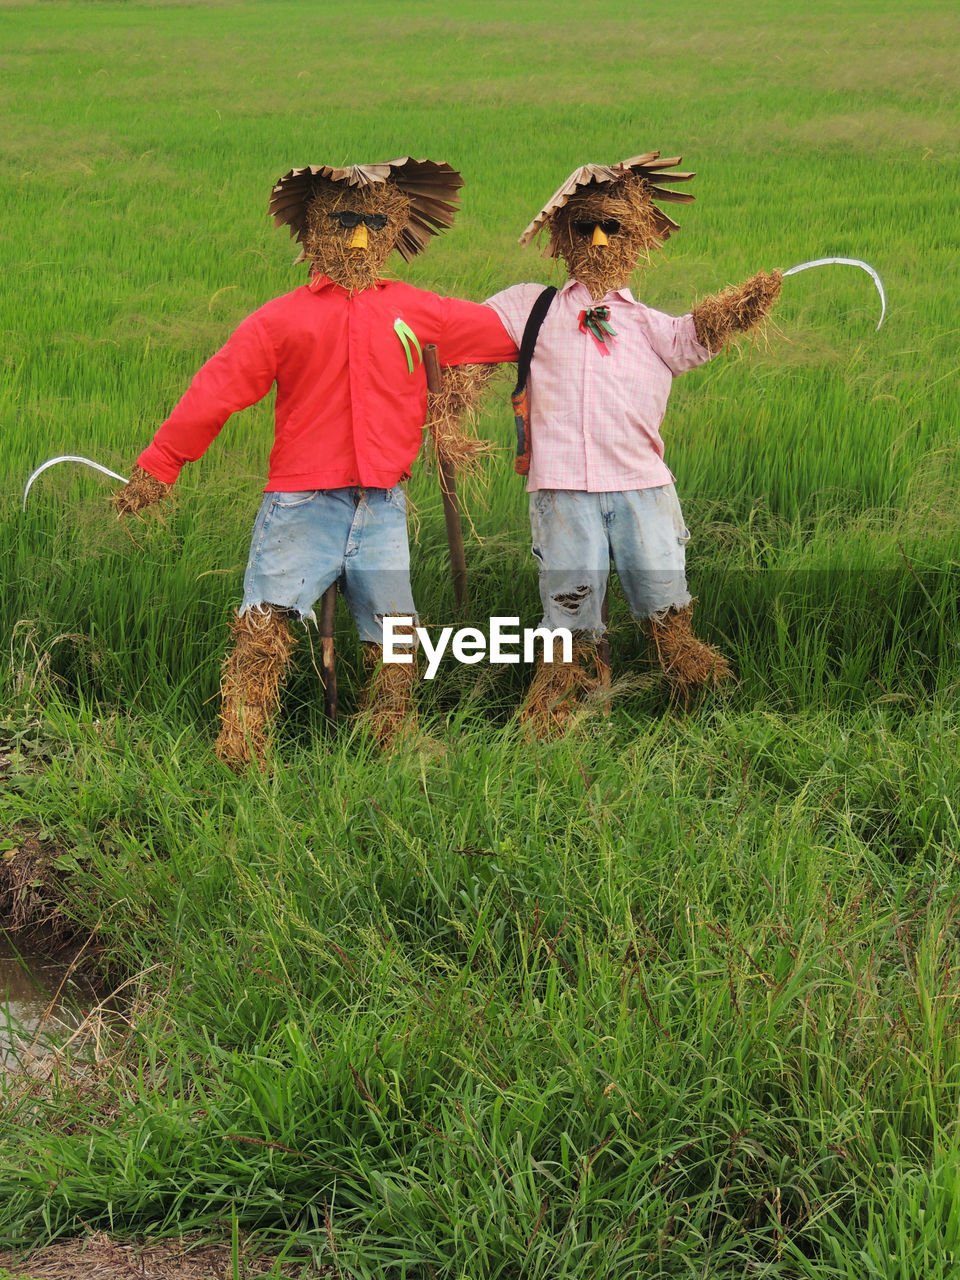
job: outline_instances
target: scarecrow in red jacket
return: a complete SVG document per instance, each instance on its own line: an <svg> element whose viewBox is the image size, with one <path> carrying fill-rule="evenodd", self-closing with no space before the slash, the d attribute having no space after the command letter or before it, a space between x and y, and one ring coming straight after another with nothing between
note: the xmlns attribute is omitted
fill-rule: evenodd
<svg viewBox="0 0 960 1280"><path fill-rule="evenodd" d="M187 460L199 459L232 413L259 401L276 384L275 435L264 499L254 526L241 605L232 625L233 644L223 664L218 756L234 768L263 755L295 641L292 620L315 621L314 604L338 580L362 640L365 665L372 671L365 702L376 734L387 748L411 722L415 664L382 663L383 617L416 614L410 583L404 487L421 444L428 398L420 348L435 342L442 366L514 360L517 350L491 309L382 278L382 269L394 248L408 261L425 248L431 237L452 224L463 179L447 164L404 158L385 163L341 168L314 166L289 171L274 187L269 206L276 225L289 225L312 269L308 283L264 305L244 320L226 344L199 370L188 390L140 457L116 503L122 515L162 498Z"/></svg>
<svg viewBox="0 0 960 1280"><path fill-rule="evenodd" d="M668 172L681 162L652 152L610 166L586 165L572 173L520 237L525 245L544 229L550 234L545 255L562 258L570 277L550 302L537 335L529 375L530 450L516 468L527 476L534 555L537 560L545 627L570 627L576 638L573 662L540 664L522 713L539 737L563 730L581 694L607 686L609 674L602 647L606 626L601 608L612 558L633 614L646 631L673 691L684 698L699 687L719 684L730 676L726 658L692 633L692 601L685 577L686 528L659 433L673 378L709 360L735 336L760 324L779 294L781 274L760 272L742 285L703 300L682 317L671 317L636 302L628 286L633 272L678 226L655 201L691 201L694 197L662 185L688 181L693 173ZM519 346L542 285L520 283L488 299Z"/></svg>

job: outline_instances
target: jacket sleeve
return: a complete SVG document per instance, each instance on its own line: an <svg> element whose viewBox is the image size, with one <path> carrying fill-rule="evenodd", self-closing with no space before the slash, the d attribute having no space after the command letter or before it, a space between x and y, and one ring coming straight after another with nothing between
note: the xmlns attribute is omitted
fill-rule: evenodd
<svg viewBox="0 0 960 1280"><path fill-rule="evenodd" d="M519 351L500 318L493 309L484 305L453 298L443 298L441 327L438 343L438 354L441 365L447 366L471 363L496 363L517 361Z"/></svg>
<svg viewBox="0 0 960 1280"><path fill-rule="evenodd" d="M262 318L256 312L244 320L224 346L202 366L174 410L158 430L151 444L137 460L142 468L166 484L175 482L184 463L200 458L221 429L230 415L255 403L266 395L276 378L277 364L275 351Z"/></svg>

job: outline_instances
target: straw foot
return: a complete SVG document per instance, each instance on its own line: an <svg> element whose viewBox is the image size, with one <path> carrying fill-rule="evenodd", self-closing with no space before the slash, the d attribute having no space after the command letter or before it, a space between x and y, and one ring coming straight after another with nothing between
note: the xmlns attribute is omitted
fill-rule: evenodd
<svg viewBox="0 0 960 1280"><path fill-rule="evenodd" d="M681 608L671 607L645 620L642 625L654 646L658 662L671 688L672 695L686 701L697 689L718 687L733 676L727 660L716 648L698 639L692 632L693 603Z"/></svg>
<svg viewBox="0 0 960 1280"><path fill-rule="evenodd" d="M554 661L549 663L541 659L519 714L519 720L530 738L541 741L562 737L590 710L602 709L606 712L609 706L610 670L608 662L596 643L578 638L574 643L571 662Z"/></svg>

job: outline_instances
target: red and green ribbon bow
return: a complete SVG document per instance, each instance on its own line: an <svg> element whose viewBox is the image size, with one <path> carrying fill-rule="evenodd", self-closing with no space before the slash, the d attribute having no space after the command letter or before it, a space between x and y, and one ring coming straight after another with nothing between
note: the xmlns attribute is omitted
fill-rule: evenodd
<svg viewBox="0 0 960 1280"><path fill-rule="evenodd" d="M609 351L606 345L607 338L613 338L617 336L616 331L609 323L609 306L596 306L584 310L579 313L579 331L590 335L597 345L602 355L608 355Z"/></svg>

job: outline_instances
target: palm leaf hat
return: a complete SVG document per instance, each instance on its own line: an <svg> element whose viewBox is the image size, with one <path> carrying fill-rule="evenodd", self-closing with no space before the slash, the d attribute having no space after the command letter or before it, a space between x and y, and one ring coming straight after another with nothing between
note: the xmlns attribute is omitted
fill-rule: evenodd
<svg viewBox="0 0 960 1280"><path fill-rule="evenodd" d="M641 176L647 183L652 201L691 203L696 199L692 194L668 189L661 184L690 181L696 175L692 172L667 173L662 171L674 168L681 163L682 157L662 159L658 150L624 160L612 166L592 164L583 165L572 173L556 191L537 216L520 235L519 243L525 247L550 223L553 215L573 197L582 194L592 186L615 183L629 173ZM663 240L680 228L678 224L654 204L654 218L658 235ZM558 257L558 246L552 228L550 239L544 251L544 256Z"/></svg>
<svg viewBox="0 0 960 1280"><path fill-rule="evenodd" d="M457 192L464 184L460 173L446 163L403 157L383 163L336 167L323 165L292 169L275 183L270 197L269 212L276 226L289 225L291 234L302 245L306 229L307 211L317 178L360 188L391 181L410 198L411 206L407 220L400 233L396 247L404 260L409 261L426 247L431 237L451 226L460 203ZM298 261L305 259L302 252Z"/></svg>

